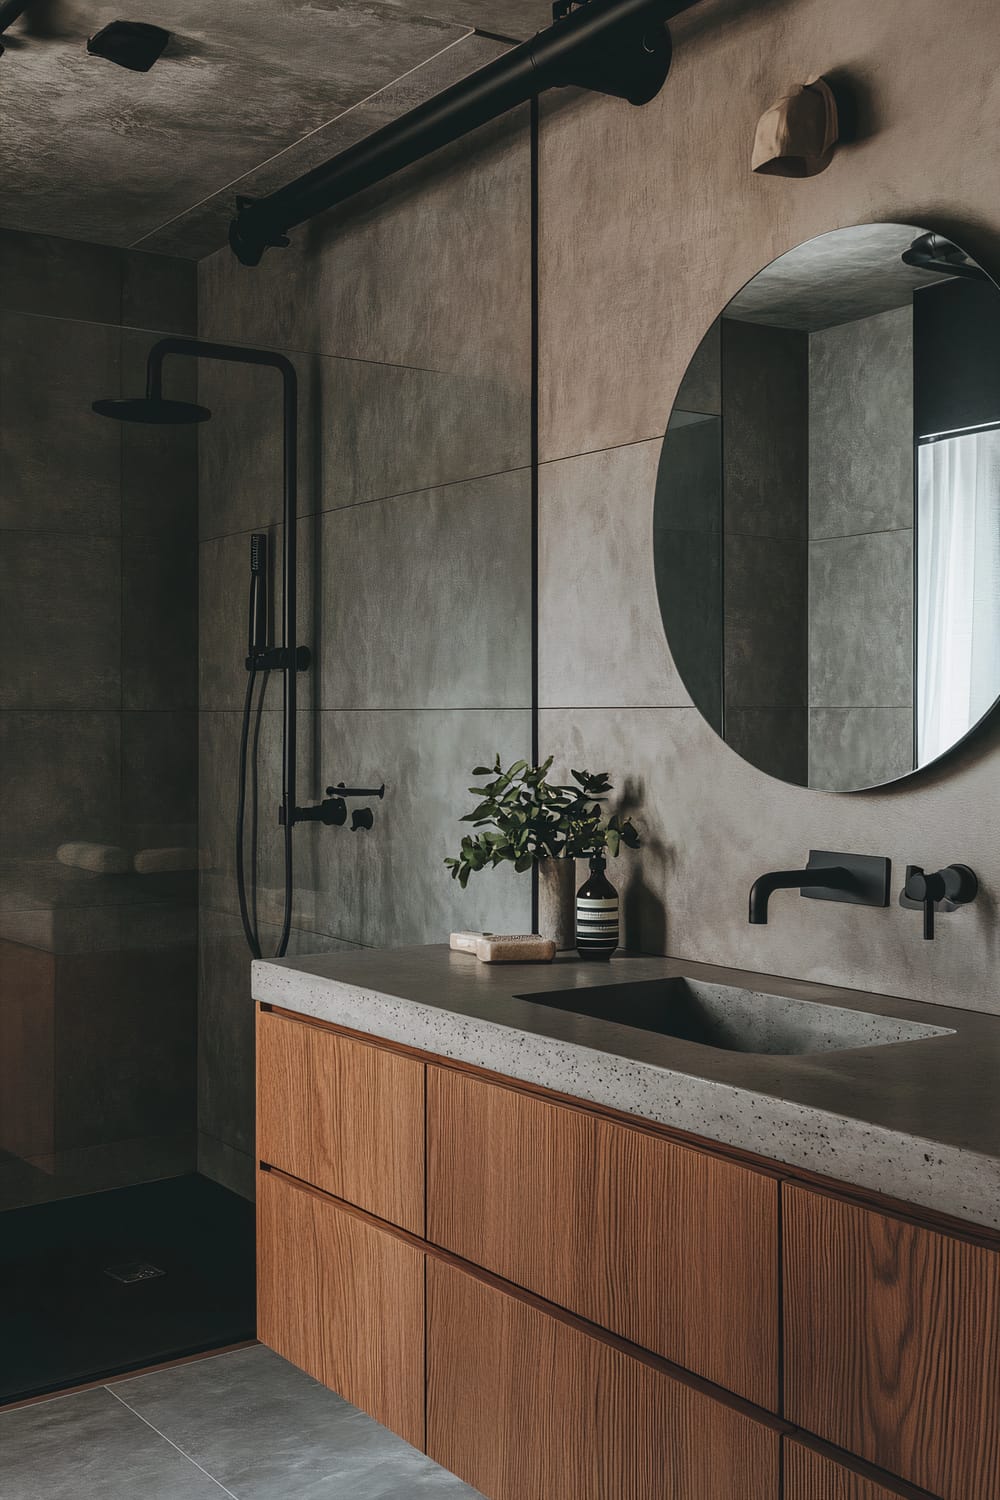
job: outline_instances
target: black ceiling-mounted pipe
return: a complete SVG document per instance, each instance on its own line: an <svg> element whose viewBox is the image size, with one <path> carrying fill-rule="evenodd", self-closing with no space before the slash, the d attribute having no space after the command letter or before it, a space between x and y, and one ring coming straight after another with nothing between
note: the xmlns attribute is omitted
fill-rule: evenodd
<svg viewBox="0 0 1000 1500"><path fill-rule="evenodd" d="M588 0L547 29L325 163L262 199L237 197L237 215L230 225L230 244L237 258L248 267L258 264L267 248L288 245L287 231L553 87L576 86L622 98L635 105L647 104L660 90L670 69L671 45L666 21L693 6L698 0Z"/></svg>

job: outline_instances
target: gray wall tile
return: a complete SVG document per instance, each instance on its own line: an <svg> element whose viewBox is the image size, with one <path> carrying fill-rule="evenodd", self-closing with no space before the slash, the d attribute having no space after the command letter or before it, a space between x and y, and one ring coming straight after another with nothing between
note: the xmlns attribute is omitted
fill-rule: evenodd
<svg viewBox="0 0 1000 1500"><path fill-rule="evenodd" d="M169 426L124 423L118 428L121 446L121 494L122 528L125 535L163 535L196 537L198 524L198 435L201 430L197 425ZM121 335L121 390L125 396L141 395L145 392L147 354L157 339L157 334L124 328ZM167 396L192 401L197 399L198 373L195 361L176 357L165 364L164 387ZM115 424L106 421L103 425L114 430Z"/></svg>
<svg viewBox="0 0 1000 1500"><path fill-rule="evenodd" d="M725 700L728 708L806 707L808 670L806 542L727 533L724 542L725 650Z"/></svg>
<svg viewBox="0 0 1000 1500"><path fill-rule="evenodd" d="M35 314L61 319L74 319L115 325L119 322L121 303L121 251L105 245L91 244L40 234L31 234L3 228L0 232L0 307L16 313Z"/></svg>
<svg viewBox="0 0 1000 1500"><path fill-rule="evenodd" d="M0 551L0 656L8 665L0 682L0 708L37 709L97 709L119 707L121 696L121 613L120 544L115 538L74 536L22 531L5 533Z"/></svg>
<svg viewBox="0 0 1000 1500"><path fill-rule="evenodd" d="M914 515L913 466L913 314L909 306L813 334L809 340L809 532L812 539L858 534L869 531L912 528Z"/></svg>
<svg viewBox="0 0 1000 1500"><path fill-rule="evenodd" d="M821 790L836 791L853 787L874 787L894 780L912 771L914 764L913 714L911 708L814 708L809 709L809 785Z"/></svg>
<svg viewBox="0 0 1000 1500"><path fill-rule="evenodd" d="M121 253L121 322L123 326L157 330L163 333L193 335L197 332L197 267L189 260L181 259L169 254L158 254L132 249Z"/></svg>
<svg viewBox="0 0 1000 1500"><path fill-rule="evenodd" d="M94 398L119 394L119 332L112 326L5 313L0 316L0 525L24 529L57 530L88 535L116 535L120 528L119 466L120 440L118 425L94 416L89 405Z"/></svg>
<svg viewBox="0 0 1000 1500"><path fill-rule="evenodd" d="M679 387L675 405L680 410L722 415L722 325L720 317L713 322L692 356Z"/></svg>
<svg viewBox="0 0 1000 1500"><path fill-rule="evenodd" d="M147 712L127 712L122 715L122 833L127 845L136 849L188 845L197 845L197 792L198 716L194 710L170 711L158 710Z"/></svg>
<svg viewBox="0 0 1000 1500"><path fill-rule="evenodd" d="M805 539L808 533L809 432L808 338L800 332L746 323L722 317L722 391L725 530L744 535Z"/></svg>
<svg viewBox="0 0 1000 1500"><path fill-rule="evenodd" d="M198 547L191 532L174 531L155 537L127 537L122 546L122 680L123 706L127 709L154 710L194 708L198 700L197 673L198 647L197 586Z"/></svg>
<svg viewBox="0 0 1000 1500"><path fill-rule="evenodd" d="M812 707L901 707L912 703L913 601L913 536L909 530L814 541L809 548L809 694Z"/></svg>
<svg viewBox="0 0 1000 1500"><path fill-rule="evenodd" d="M526 107L490 125L354 200L348 213L336 210L297 233L287 253L267 256L250 278L234 262L227 248L199 265L202 335L433 370L463 371L503 379L527 391L530 378L529 146Z"/></svg>
<svg viewBox="0 0 1000 1500"><path fill-rule="evenodd" d="M661 444L655 441L541 466L539 477L539 693L544 704L668 704L689 701L666 646L659 615L654 571L651 566L652 522L650 503L655 487Z"/></svg>
<svg viewBox="0 0 1000 1500"><path fill-rule="evenodd" d="M519 470L326 513L313 522L300 522L301 588L301 637L314 652L314 666L303 678L303 702L324 708L527 708L531 698L531 487L529 470Z"/></svg>
<svg viewBox="0 0 1000 1500"><path fill-rule="evenodd" d="M808 712L805 707L777 708L732 708L727 709L725 723L725 743L745 760L769 776L798 785L811 784L809 780L809 727Z"/></svg>

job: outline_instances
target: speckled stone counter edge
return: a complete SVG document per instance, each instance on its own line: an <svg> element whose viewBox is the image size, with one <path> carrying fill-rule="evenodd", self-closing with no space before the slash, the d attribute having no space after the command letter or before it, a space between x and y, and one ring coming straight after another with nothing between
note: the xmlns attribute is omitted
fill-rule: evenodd
<svg viewBox="0 0 1000 1500"><path fill-rule="evenodd" d="M253 963L253 998L360 1032L628 1113L730 1146L978 1224L1000 1230L1000 1160L825 1111L539 1035L265 961Z"/></svg>

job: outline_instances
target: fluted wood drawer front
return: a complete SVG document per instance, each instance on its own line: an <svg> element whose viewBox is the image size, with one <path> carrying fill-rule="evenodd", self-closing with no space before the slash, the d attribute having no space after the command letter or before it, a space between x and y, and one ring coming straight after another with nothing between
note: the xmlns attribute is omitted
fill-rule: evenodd
<svg viewBox="0 0 1000 1500"><path fill-rule="evenodd" d="M818 1193L792 1186L785 1188L784 1233L785 1289L785 1407L790 1421L945 1500L995 1500L1000 1494L1000 1253Z"/></svg>
<svg viewBox="0 0 1000 1500"><path fill-rule="evenodd" d="M269 1012L258 1012L257 1055L258 1101L257 1139L259 1159L421 1236L424 1231L424 1065L416 1060Z"/></svg>
<svg viewBox="0 0 1000 1500"><path fill-rule="evenodd" d="M772 1178L573 1108L559 1106L451 1070L428 1068L428 1237L438 1245L772 1411L778 1408L778 1186Z"/></svg>
<svg viewBox="0 0 1000 1500"><path fill-rule="evenodd" d="M819 1454L793 1439L786 1439L784 1459L784 1500L916 1500L918 1492L909 1487L884 1484L866 1477L823 1455Z"/></svg>
<svg viewBox="0 0 1000 1500"><path fill-rule="evenodd" d="M263 1343L419 1448L424 1444L424 1255L419 1249L273 1173L258 1172L258 1336Z"/></svg>
<svg viewBox="0 0 1000 1500"><path fill-rule="evenodd" d="M762 1424L610 1346L445 1263L428 1258L428 1454L492 1500L764 1500L778 1500L779 1436Z"/></svg>

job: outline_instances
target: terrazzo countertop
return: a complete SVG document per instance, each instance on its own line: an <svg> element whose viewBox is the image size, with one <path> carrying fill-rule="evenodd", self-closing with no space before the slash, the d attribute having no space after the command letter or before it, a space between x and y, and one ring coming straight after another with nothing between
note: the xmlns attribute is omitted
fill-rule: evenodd
<svg viewBox="0 0 1000 1500"><path fill-rule="evenodd" d="M1000 1228L1000 1017L665 958L623 955L601 965L563 956L550 965L493 965L438 945L387 950L364 950L252 964L253 999L563 1093L992 1228ZM750 991L749 1002L780 1013L782 996L858 1013L846 1019L856 1042L880 1031L888 1038L907 1030L918 1039L793 1055L732 1051L554 1007L544 997L575 990L583 1007L608 998L586 992L653 981L681 976L702 985L724 984Z"/></svg>

